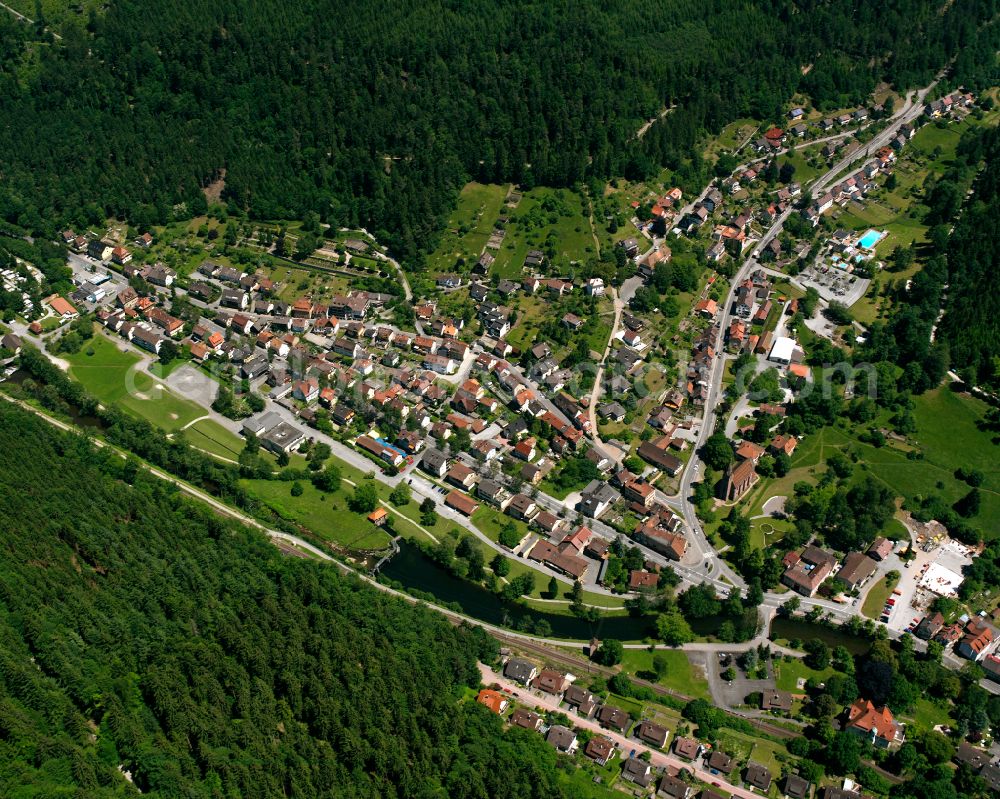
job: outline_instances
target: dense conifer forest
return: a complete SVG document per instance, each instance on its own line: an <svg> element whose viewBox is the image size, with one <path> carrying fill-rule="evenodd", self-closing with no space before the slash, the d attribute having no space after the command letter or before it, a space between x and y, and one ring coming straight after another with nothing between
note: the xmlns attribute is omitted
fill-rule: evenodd
<svg viewBox="0 0 1000 799"><path fill-rule="evenodd" d="M238 2L113 0L105 12L60 25L61 38L0 16L0 218L35 231L123 216L140 225L203 209L202 187L224 176L224 198L258 218L289 218L317 211L325 222L368 225L413 267L433 241L460 185L470 178L556 185L618 174L641 177L664 165L699 172L698 138L741 116L775 118L796 89L808 93L819 108L833 108L863 102L880 79L902 88L926 83L955 54L961 79L973 81L993 71L996 0L894 0L882 3L841 0L722 1L482 0L366 3L311 0L242 0ZM638 125L669 105L675 109L637 140Z"/></svg>
<svg viewBox="0 0 1000 799"><path fill-rule="evenodd" d="M284 558L258 534L222 520L180 498L165 483L127 469L116 455L93 448L85 439L58 433L30 414L2 402L0 412L0 664L0 796L50 796L72 792L87 797L135 794L118 770L121 765L144 793L156 796L547 797L566 796L553 750L537 735L517 730L502 731L500 719L473 702L458 702L477 681L476 657L496 657L495 643L476 631L454 628L432 612L408 605L340 575L328 565Z"/></svg>
<svg viewBox="0 0 1000 799"><path fill-rule="evenodd" d="M997 266L1000 262L1000 133L995 128L968 143L966 156L985 161L986 165L965 205L949 240L948 257L949 290L939 336L949 347L953 363L962 370L962 377L973 384L983 384L995 390L1000 388L1000 291L996 290Z"/></svg>

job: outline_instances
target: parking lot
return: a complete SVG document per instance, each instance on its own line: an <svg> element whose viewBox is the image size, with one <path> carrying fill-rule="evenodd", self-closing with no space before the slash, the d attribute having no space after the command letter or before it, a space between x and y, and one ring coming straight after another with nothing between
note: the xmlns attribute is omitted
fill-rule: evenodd
<svg viewBox="0 0 1000 799"><path fill-rule="evenodd" d="M69 254L68 263L73 272L72 280L77 287L89 282L93 282L95 277L107 275L108 277L100 286L104 293L96 302L73 300L74 303L81 305L88 311L92 311L101 306L113 304L118 293L129 285L124 277L103 264L78 254Z"/></svg>
<svg viewBox="0 0 1000 799"><path fill-rule="evenodd" d="M896 600L889 617L888 625L892 630L902 631L912 627L925 613L928 606L939 595L947 595L948 584L937 582L935 575L945 577L949 573L961 576L963 567L972 562L967 547L956 541L947 538L943 543L926 550L922 548L916 550L917 555L906 568L901 569L901 578L892 599ZM930 590L928 584L932 585L938 590Z"/></svg>
<svg viewBox="0 0 1000 799"><path fill-rule="evenodd" d="M839 269L831 267L824 273L818 265L813 265L803 270L797 277L797 281L807 287L812 287L816 289L822 298L828 302L838 302L849 307L865 296L871 281L870 279L853 276Z"/></svg>

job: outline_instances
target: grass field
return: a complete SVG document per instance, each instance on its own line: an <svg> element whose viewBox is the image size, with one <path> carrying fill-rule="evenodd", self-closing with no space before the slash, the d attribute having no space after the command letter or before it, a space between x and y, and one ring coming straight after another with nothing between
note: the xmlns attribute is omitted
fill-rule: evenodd
<svg viewBox="0 0 1000 799"><path fill-rule="evenodd" d="M568 189L537 188L524 193L517 207L509 210L510 216L506 237L493 266L493 272L503 277L517 277L521 276L524 259L529 250L536 249L554 253L553 260L558 263L584 260L597 254L589 221L589 212L583 197L575 191Z"/></svg>
<svg viewBox="0 0 1000 799"><path fill-rule="evenodd" d="M113 403L171 432L204 415L203 409L194 403L179 397L136 365L141 363L138 355L120 350L114 342L99 331L79 353L65 357L71 365L70 374L104 405Z"/></svg>
<svg viewBox="0 0 1000 799"><path fill-rule="evenodd" d="M914 708L909 714L903 714L903 718L908 719L922 729L928 731L939 725L952 726L955 722L950 716L948 708L925 698L919 698L916 703Z"/></svg>
<svg viewBox="0 0 1000 799"><path fill-rule="evenodd" d="M924 456L923 460L909 460L901 451L885 447L880 450L862 443L856 445L862 460L869 468L869 473L908 499L937 494L950 504L965 495L970 488L953 475L958 467L979 469L986 477L980 491L982 500L980 513L969 522L979 528L987 540L1000 535L1000 462L997 445L992 443L991 434L977 428L977 422L986 413L986 404L971 397L959 395L944 387L914 398L914 415L917 431L913 438Z"/></svg>
<svg viewBox="0 0 1000 799"><path fill-rule="evenodd" d="M482 252L494 228L508 191L508 185L487 185L471 182L462 189L456 207L450 216L438 247L428 258L428 265L433 272L444 272L454 269L457 259L462 258L473 264Z"/></svg>
<svg viewBox="0 0 1000 799"><path fill-rule="evenodd" d="M212 419L200 419L192 425L184 430L184 437L192 446L220 457L236 461L244 446L244 440Z"/></svg>
<svg viewBox="0 0 1000 799"><path fill-rule="evenodd" d="M775 775L781 773L781 761L788 758L787 750L781 745L771 741L754 737L728 729L723 729L718 736L718 745L720 749L741 762L752 761L765 766Z"/></svg>
<svg viewBox="0 0 1000 799"><path fill-rule="evenodd" d="M795 168L794 179L801 184L805 185L812 181L826 170L825 165L815 166L808 160L818 153L821 146L810 146L803 144L791 152L787 153L779 158L779 168L789 163Z"/></svg>
<svg viewBox="0 0 1000 799"><path fill-rule="evenodd" d="M780 519L765 518L752 520L751 525L750 538L754 546L762 548L766 545L772 545L781 540L786 534L794 529L794 524L788 520Z"/></svg>
<svg viewBox="0 0 1000 799"><path fill-rule="evenodd" d="M753 119L743 118L730 123L715 137L709 140L704 151L704 156L708 159L713 159L723 152L733 150L741 145L758 130L760 123Z"/></svg>
<svg viewBox="0 0 1000 799"><path fill-rule="evenodd" d="M291 496L292 483L284 481L256 480L242 480L241 485L252 495L284 519L303 526L325 540L341 545L349 549L371 550L386 548L391 538L386 532L367 521L364 515L352 512L345 506L349 492L344 490L333 494L324 494L307 482L302 482L303 494L297 497Z"/></svg>
<svg viewBox="0 0 1000 799"><path fill-rule="evenodd" d="M881 613L881 611L892 592L893 588L887 583L887 579L883 577L869 588L862 606L862 612L864 616L875 620Z"/></svg>
<svg viewBox="0 0 1000 799"><path fill-rule="evenodd" d="M803 659L796 658L790 661L780 660L775 660L776 687L781 690L797 693L802 693L803 689L799 687L799 680L819 679L823 680L837 672L832 667L822 670L815 670L806 665Z"/></svg>
<svg viewBox="0 0 1000 799"><path fill-rule="evenodd" d="M621 669L630 674L640 676L644 679L656 679L652 672L653 655L663 656L668 663L667 674L658 681L663 686L693 698L711 699L707 681L690 662L684 652L679 650L657 650L654 654L645 649L626 649Z"/></svg>
<svg viewBox="0 0 1000 799"><path fill-rule="evenodd" d="M854 453L858 459L854 477L857 481L874 479L889 487L899 496L911 501L936 494L950 505L969 492L969 486L955 477L955 470L961 467L980 470L985 478L979 489L981 496L981 512L968 521L988 540L1000 536L1000 459L991 433L978 429L977 422L985 415L987 404L972 397L956 394L945 386L914 398L913 414L917 430L911 438L914 448L924 455L922 459L911 460L906 454L909 447L894 446L891 442L880 449L857 440L854 429L834 427L824 428L809 436L801 443L792 459L792 468L784 478L763 481L751 491L747 504L752 516L760 514L767 498L778 495L789 496L795 483L801 480L813 482L822 470L827 455L834 450ZM894 523L891 528L898 533L898 525Z"/></svg>
<svg viewBox="0 0 1000 799"><path fill-rule="evenodd" d="M471 520L477 528L493 541L499 541L500 531L508 524L514 524L522 538L528 534L529 529L526 523L504 514L498 510L485 504L481 504L479 508L472 514Z"/></svg>

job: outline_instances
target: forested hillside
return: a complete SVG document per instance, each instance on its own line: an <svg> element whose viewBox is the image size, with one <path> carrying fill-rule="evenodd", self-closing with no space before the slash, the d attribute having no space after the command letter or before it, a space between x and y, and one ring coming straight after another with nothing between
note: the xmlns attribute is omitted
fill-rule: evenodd
<svg viewBox="0 0 1000 799"><path fill-rule="evenodd" d="M993 128L969 144L974 158L984 160L986 165L963 209L949 241L948 256L949 291L945 311L938 334L940 339L949 345L952 362L970 382L1000 388L1000 293L997 289L997 266L1000 262L1000 132Z"/></svg>
<svg viewBox="0 0 1000 799"><path fill-rule="evenodd" d="M134 487L114 478L124 463L80 439L57 433L34 416L0 402L0 788L1 796L137 795L117 770L122 765L145 795L179 797L546 797L565 797L553 750L538 736L520 730L502 731L500 719L473 702L458 704L466 687L477 684L476 655L488 656L495 644L478 632L453 628L439 617L341 577L330 566L284 558L259 535L219 519L177 497L164 483L133 473Z"/></svg>
<svg viewBox="0 0 1000 799"><path fill-rule="evenodd" d="M225 198L259 218L297 217L314 210L327 222L367 225L413 266L434 238L459 186L469 178L566 185L588 176L646 175L662 164L699 169L694 145L701 135L741 116L774 119L797 88L810 93L819 107L835 108L863 101L879 78L903 87L924 83L959 50L990 53L981 25L996 13L996 0L891 0L665 1L388 0L375 6L358 0L244 0L222 3L207 0L113 0L105 14L92 14L85 29L70 21L61 28L62 39L38 47L25 40L43 35L5 15L0 20L0 218L40 232L64 223L95 224L112 214L142 225L202 209L201 188L225 174ZM638 141L635 130L664 106L677 107Z"/></svg>

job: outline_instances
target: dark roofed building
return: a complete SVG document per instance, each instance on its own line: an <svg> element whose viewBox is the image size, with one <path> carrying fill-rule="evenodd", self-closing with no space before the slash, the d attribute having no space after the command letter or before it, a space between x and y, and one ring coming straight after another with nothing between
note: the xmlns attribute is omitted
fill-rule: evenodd
<svg viewBox="0 0 1000 799"><path fill-rule="evenodd" d="M710 755L707 762L709 769L726 775L730 774L734 770L735 764L733 758L727 754L719 750L715 750Z"/></svg>
<svg viewBox="0 0 1000 799"><path fill-rule="evenodd" d="M598 710L597 718L600 724L604 727L614 729L620 732L624 732L628 728L630 721L629 715L624 710L608 705L604 705Z"/></svg>
<svg viewBox="0 0 1000 799"><path fill-rule="evenodd" d="M688 760L694 760L699 754L701 747L698 741L685 737L676 737L674 744L674 753L678 756Z"/></svg>
<svg viewBox="0 0 1000 799"><path fill-rule="evenodd" d="M665 746L669 734L667 728L649 721L644 720L638 724L633 733L643 741L661 748Z"/></svg>
<svg viewBox="0 0 1000 799"><path fill-rule="evenodd" d="M686 799L691 791L691 787L681 779L677 777L666 774L661 779L658 789L658 794L662 794L670 799Z"/></svg>
<svg viewBox="0 0 1000 799"><path fill-rule="evenodd" d="M860 793L837 787L830 786L825 788L822 795L822 799L862 799L862 795Z"/></svg>
<svg viewBox="0 0 1000 799"><path fill-rule="evenodd" d="M541 725L542 720L540 716L534 713L518 707L513 713L510 718L510 722L513 726L517 726L528 730L537 731Z"/></svg>
<svg viewBox="0 0 1000 799"><path fill-rule="evenodd" d="M562 752L571 753L576 750L578 742L576 734L570 729L561 725L553 725L549 730L546 736L546 741L558 751Z"/></svg>
<svg viewBox="0 0 1000 799"><path fill-rule="evenodd" d="M584 751L585 755L600 765L604 766L612 756L615 749L615 745L613 741L603 736L596 736L589 741Z"/></svg>
<svg viewBox="0 0 1000 799"><path fill-rule="evenodd" d="M594 710L596 706L596 701L594 695L590 692L576 685L571 685L565 690L564 697L564 701L578 712L581 716L589 716Z"/></svg>
<svg viewBox="0 0 1000 799"><path fill-rule="evenodd" d="M543 669L532 682L532 687L547 693L555 695L562 694L567 685L564 673L549 669Z"/></svg>
<svg viewBox="0 0 1000 799"><path fill-rule="evenodd" d="M526 686L538 673L536 666L529 661L518 658L510 658L504 666L504 676Z"/></svg>
<svg viewBox="0 0 1000 799"><path fill-rule="evenodd" d="M877 537L867 552L868 556L876 560L881 561L887 558L893 552L893 542L884 537Z"/></svg>
<svg viewBox="0 0 1000 799"><path fill-rule="evenodd" d="M842 582L851 590L857 589L864 585L875 573L877 569L877 563L871 558L859 552L851 552L845 558L843 566L835 577Z"/></svg>
<svg viewBox="0 0 1000 799"><path fill-rule="evenodd" d="M924 617L917 626L913 633L923 640L930 640L940 631L944 624L944 617L939 611Z"/></svg>
<svg viewBox="0 0 1000 799"><path fill-rule="evenodd" d="M963 740L957 747L954 758L957 762L967 764L974 770L979 770L990 763L990 753L987 751L974 746Z"/></svg>
<svg viewBox="0 0 1000 799"><path fill-rule="evenodd" d="M784 794L791 799L806 799L810 796L812 787L811 783L797 774L788 774L784 780Z"/></svg>
<svg viewBox="0 0 1000 799"><path fill-rule="evenodd" d="M765 792L769 790L772 780L772 776L769 770L761 764L749 762L745 771L744 776L746 783L751 786Z"/></svg>
<svg viewBox="0 0 1000 799"><path fill-rule="evenodd" d="M622 770L622 778L643 787L649 786L652 781L652 772L649 764L643 760L634 757L630 757L624 762Z"/></svg>
<svg viewBox="0 0 1000 799"><path fill-rule="evenodd" d="M792 704L792 697L791 693L771 688L765 688L762 692L761 709L767 711L774 711L787 712L791 710Z"/></svg>
<svg viewBox="0 0 1000 799"><path fill-rule="evenodd" d="M1000 792L1000 767L992 765L984 766L980 771L979 776L987 783L987 788L995 793Z"/></svg>

